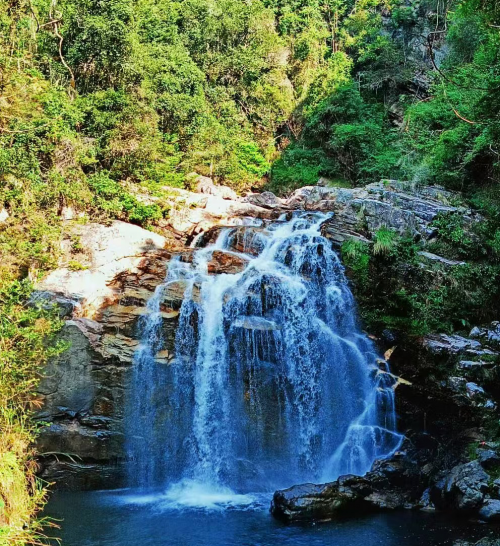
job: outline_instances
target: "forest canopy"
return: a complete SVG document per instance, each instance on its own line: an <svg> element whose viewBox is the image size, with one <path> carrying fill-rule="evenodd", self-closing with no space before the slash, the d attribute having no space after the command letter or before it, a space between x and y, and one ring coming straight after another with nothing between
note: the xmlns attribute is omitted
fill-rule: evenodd
<svg viewBox="0 0 500 546"><path fill-rule="evenodd" d="M100 197L122 192L123 183L188 186L191 171L210 176L241 190L267 182L278 193L313 182L321 175L353 185L386 177L400 177L460 186L472 177L498 181L499 103L500 81L498 11L497 3L474 0L323 0L105 0L25 0L0 3L0 25L3 44L0 65L3 91L0 172L9 187L27 175L34 184L47 187L49 195L87 207L101 207ZM147 212L137 211L139 219Z"/></svg>

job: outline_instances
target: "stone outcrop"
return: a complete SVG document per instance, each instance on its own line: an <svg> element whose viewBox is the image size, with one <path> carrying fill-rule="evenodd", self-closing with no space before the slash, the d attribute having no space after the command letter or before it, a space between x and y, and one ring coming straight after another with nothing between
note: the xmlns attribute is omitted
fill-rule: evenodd
<svg viewBox="0 0 500 546"><path fill-rule="evenodd" d="M419 483L419 473L415 463L410 462L403 454L390 460L377 461L372 470L363 477L350 475L342 476L334 482L321 485L309 484L298 485L285 490L278 491L274 494L271 506L271 512L275 517L288 521L325 521L349 514L357 514L364 512L401 509L413 507L422 494Z"/></svg>
<svg viewBox="0 0 500 546"><path fill-rule="evenodd" d="M212 258L207 265L209 274L222 274L220 273L232 274L241 272L246 266L248 262L245 258L228 252L220 251L214 251L212 254Z"/></svg>
<svg viewBox="0 0 500 546"><path fill-rule="evenodd" d="M185 242L217 225L237 225L246 216L263 220L276 220L281 215L297 210L332 212L332 218L324 225L324 234L339 246L347 239L352 237L368 241L380 227L385 226L404 234L426 239L432 238L436 230L429 225L441 213L460 213L469 225L481 220L480 216L468 209L453 204L459 200L457 194L438 187L420 187L413 183L388 180L358 188L347 189L323 185L301 187L285 199L279 198L270 192L254 193L241 198L228 191L224 186L217 186L208 178L199 176L198 189L203 193L169 188L173 207L163 225L175 232L180 240ZM444 258L428 253L425 259L446 262ZM446 265L460 265L452 260Z"/></svg>
<svg viewBox="0 0 500 546"><path fill-rule="evenodd" d="M57 480L59 486L74 488L120 487L123 479L125 402L131 379L131 365L134 353L138 347L140 334L139 321L148 311L146 305L155 288L165 276L166 257L162 254L155 256L147 255L131 269L119 272L106 286L108 294L99 307L86 305L81 292L71 294L72 281L58 287L69 298L78 302L70 319L66 321L59 338L69 346L60 356L49 362L38 390L42 408L36 417L46 424L38 437L38 447L41 457L42 477L48 481ZM179 307L182 301L183 291L173 289L162 307L162 312L165 347L157 360L167 364L173 356L173 347Z"/></svg>
<svg viewBox="0 0 500 546"><path fill-rule="evenodd" d="M431 499L437 508L467 513L476 512L481 508L485 499L485 496L489 489L488 484L489 477L482 467L479 461L474 461L454 467L451 471L444 479L436 483L433 487L431 495Z"/></svg>
<svg viewBox="0 0 500 546"><path fill-rule="evenodd" d="M110 227L98 224L74 225L70 237L63 242L63 255L60 267L48 275L37 287L38 297L43 297L44 293L51 295L58 295L61 301L71 302L80 316L91 316L107 302L118 297L117 289L110 284L116 276L125 271L138 272L145 259L162 257L168 259L171 255L165 250L166 238L125 222L115 221ZM73 253L74 246L83 250Z"/></svg>

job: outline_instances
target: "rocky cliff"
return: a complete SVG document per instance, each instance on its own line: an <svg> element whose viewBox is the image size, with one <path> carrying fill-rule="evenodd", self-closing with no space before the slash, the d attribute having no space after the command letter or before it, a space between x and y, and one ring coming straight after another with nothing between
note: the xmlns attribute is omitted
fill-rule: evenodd
<svg viewBox="0 0 500 546"><path fill-rule="evenodd" d="M118 221L109 226L75 223L68 230L61 267L40 283L35 297L50 305L57 304L66 322L60 337L68 343L68 350L49 364L39 390L42 407L37 418L46 423L38 443L43 477L70 488L120 487L123 483L125 400L129 392L133 355L139 344L138 323L148 311L145 305L165 276L173 254L190 261L190 244L207 244L224 224L235 226L234 249L253 230L265 229L266 222L300 210L332 212L322 231L337 248L350 238L371 244L377 231L384 226L424 243L435 236L433 222L441 213L459 213L469 225L482 221L479 215L457 204L457 195L436 187L419 188L407 183L385 181L362 188L344 189L320 185L300 189L284 200L268 192L238 198L205 181L196 193L182 192L173 199L173 212L164 227L164 236ZM398 459L379 465L365 478L345 478L326 486L303 486L275 495L273 513L286 519L330 519L342 507L355 505L368 509L415 507L461 510L494 521L499 497L496 482L496 445L488 444L492 424L497 418L500 336L498 323L472 330L469 337L436 333L422 338L395 340L389 331L378 338L382 352L389 358L393 373L401 379L396 383L400 428L408 437ZM167 291L161 305L165 345L157 361L167 366L172 357L177 318L184 291L181 281ZM215 251L208 271L213 274L238 272L243 265L234 255ZM421 268L437 262L445 268L461 267L461 263L427 251L424 244L413 267ZM244 227L242 217L259 218L260 227Z"/></svg>

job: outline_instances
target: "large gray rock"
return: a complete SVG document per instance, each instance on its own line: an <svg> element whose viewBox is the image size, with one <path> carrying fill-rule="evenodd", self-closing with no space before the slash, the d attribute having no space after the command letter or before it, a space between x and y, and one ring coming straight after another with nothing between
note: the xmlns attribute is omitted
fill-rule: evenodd
<svg viewBox="0 0 500 546"><path fill-rule="evenodd" d="M346 189L342 188L314 186L300 188L285 201L283 207L294 210L298 209L326 211L333 211L335 214L325 226L324 233L338 244L349 238L372 236L381 227L389 227L401 234L417 236L427 239L434 235L435 231L429 224L440 214L461 212L467 225L479 221L479 216L469 210L460 208L449 204L456 200L457 195L440 187L420 187L412 183L387 180L377 183L371 184L363 188Z"/></svg>
<svg viewBox="0 0 500 546"><path fill-rule="evenodd" d="M252 194L246 196L242 201L261 207L265 208L274 209L279 207L283 207L284 201L276 196L272 192L266 191L265 192Z"/></svg>
<svg viewBox="0 0 500 546"><path fill-rule="evenodd" d="M479 517L483 520L489 522L500 522L500 500L494 499L487 499L481 508L479 512Z"/></svg>
<svg viewBox="0 0 500 546"><path fill-rule="evenodd" d="M61 266L47 275L36 287L37 291L45 294L50 293L74 302L79 308L80 315L91 317L105 302L117 294L110 285L116 276L126 272L136 272L147 255L161 254L164 250L166 242L165 238L157 234L124 222L116 221L109 226L93 223L74 227L72 235L74 239L78 239L79 246L85 250L81 259L85 262L80 265L85 269L75 270L67 266L72 261L71 248L64 248Z"/></svg>
<svg viewBox="0 0 500 546"><path fill-rule="evenodd" d="M271 512L276 518L288 521L321 521L330 520L342 515L351 515L366 511L393 510L414 507L423 493L419 481L419 472L416 466L402 456L397 456L391 460L376 461L372 470L364 476L342 476L334 482L320 485L312 484L301 484L285 490L275 491L271 505Z"/></svg>
<svg viewBox="0 0 500 546"><path fill-rule="evenodd" d="M483 468L487 470L492 470L500 468L500 457L497 452L491 449L477 449L476 451L477 459Z"/></svg>
<svg viewBox="0 0 500 546"><path fill-rule="evenodd" d="M482 328L477 327L473 328L469 336L480 340L482 344L487 346L493 349L500 349L500 321L496 321L491 323L488 327Z"/></svg>
<svg viewBox="0 0 500 546"><path fill-rule="evenodd" d="M441 354L448 355L455 355L467 353L471 354L470 351L476 351L481 349L481 345L478 341L457 335L437 334L433 334L425 337L423 340L424 347L431 353L437 355Z"/></svg>
<svg viewBox="0 0 500 546"><path fill-rule="evenodd" d="M482 467L478 460L454 467L448 475L434 486L431 492L431 499L438 509L462 512L470 512L478 511L481 507L485 498L485 494L489 491L489 477Z"/></svg>
<svg viewBox="0 0 500 546"><path fill-rule="evenodd" d="M232 200L237 200L238 196L235 191L227 186L219 185L215 185L212 179L208 177L202 176L198 176L196 180L196 190L198 193L211 195L219 197L223 199Z"/></svg>

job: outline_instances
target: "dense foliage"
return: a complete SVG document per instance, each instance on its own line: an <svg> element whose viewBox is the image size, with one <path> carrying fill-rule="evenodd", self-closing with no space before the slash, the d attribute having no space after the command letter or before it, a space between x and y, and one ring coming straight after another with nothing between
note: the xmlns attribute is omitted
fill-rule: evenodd
<svg viewBox="0 0 500 546"><path fill-rule="evenodd" d="M381 230L370 248L350 241L342 253L357 278L356 286L366 317L375 327L394 326L416 334L435 329L454 330L486 317L498 295L500 243L500 7L495 0L139 0L0 0L0 544L18 544L30 539L29 519L44 498L34 482L29 444L34 432L28 418L40 366L58 349L48 342L60 325L54 313L27 304L33 281L56 264L63 230L61 216L66 209L103 222L115 217L153 228L169 212L168 187L189 187L193 172L210 176L239 190L265 186L282 194L326 176L335 185L356 185L388 177L440 184L464 190L470 204L483 212L485 224L470 239L457 218L437 219L439 252L471 263L449 278L433 272L432 282L415 278L414 292L408 292L400 266L415 257L416 243ZM382 269L385 286L370 283Z"/></svg>

